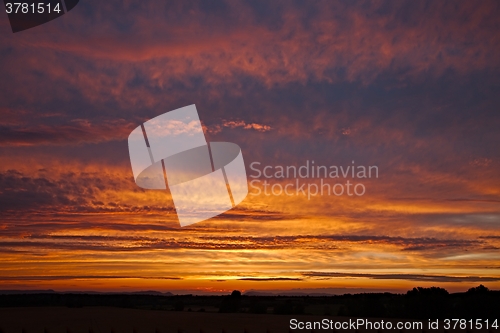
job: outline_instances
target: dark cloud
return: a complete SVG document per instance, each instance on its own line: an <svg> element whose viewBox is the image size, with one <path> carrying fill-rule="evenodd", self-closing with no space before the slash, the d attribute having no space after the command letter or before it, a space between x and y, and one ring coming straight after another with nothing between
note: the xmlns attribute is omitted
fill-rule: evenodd
<svg viewBox="0 0 500 333"><path fill-rule="evenodd" d="M476 240L454 239L418 238L412 238L368 235L297 235L295 236L256 237L226 236L217 237L219 242L239 242L255 244L272 244L275 246L293 246L295 244L301 244L301 246L309 246L313 247L318 242L324 242L331 243L330 249L342 247L344 243L363 243L372 244L374 243L395 245L406 251L419 251L430 250L440 248L464 248L473 247L482 243ZM211 239L211 237L201 237L201 239Z"/></svg>
<svg viewBox="0 0 500 333"><path fill-rule="evenodd" d="M47 145L45 144L60 145L78 145L84 143L96 143L106 141L118 140L122 141L128 137L128 135L135 126L123 120L109 121L102 123L93 124L87 120L77 119L68 124L61 124L57 126L48 126L43 124L35 127L11 126L0 127L0 146L8 146Z"/></svg>
<svg viewBox="0 0 500 333"><path fill-rule="evenodd" d="M379 236L331 235L278 236L272 237L231 236L220 236L212 231L212 236L206 236L207 230L195 230L187 234L179 229L172 228L173 223L161 223L157 225L126 224L121 228L113 223L101 223L97 222L93 225L102 229L119 230L127 230L131 232L150 231L161 231L165 233L163 237L129 236L108 236L80 235L76 234L68 236L49 235L36 233L44 231L48 233L62 229L75 232L85 232L92 228L92 224L88 223L84 229L81 223L75 224L62 223L54 224L52 228L45 224L38 226L31 224L20 227L7 227L4 234L4 240L0 244L0 251L5 250L9 251L33 248L75 250L110 251L143 251L155 249L197 249L204 250L283 249L306 249L339 250L346 249L351 243L372 244L386 244L395 246L404 251L429 251L433 250L450 251L454 249L466 249L480 246L483 242L472 240L420 238L410 238ZM24 234L23 238L15 241L9 241L5 237L19 235Z"/></svg>
<svg viewBox="0 0 500 333"><path fill-rule="evenodd" d="M98 204L92 204L95 200L95 196L104 190L123 189L129 188L133 189L131 179L110 178L107 172L102 173L96 172L89 173L85 172L75 173L69 170L57 170L56 173L42 171L35 175L27 175L15 170L0 172L0 211L24 213L28 210L38 210L43 209L51 211L55 209L59 211L112 211L142 209L146 207L114 206L108 204L106 208Z"/></svg>
<svg viewBox="0 0 500 333"><path fill-rule="evenodd" d="M495 282L500 281L500 277L474 276L456 276L434 275L408 274L376 274L354 273L321 272L305 272L301 275L310 278L362 278L390 280L404 280L426 282Z"/></svg>
<svg viewBox="0 0 500 333"><path fill-rule="evenodd" d="M241 278L237 280L250 281L258 281L262 282L275 281L300 281L304 279L298 278L285 278L281 277L267 278L252 278L248 277L250 278Z"/></svg>
<svg viewBox="0 0 500 333"><path fill-rule="evenodd" d="M118 279L147 279L170 280L183 280L179 277L171 277L157 276L159 277L151 276L131 276L109 275L67 275L63 276L47 275L42 275L40 276L0 276L0 281L45 281L68 280L81 280Z"/></svg>

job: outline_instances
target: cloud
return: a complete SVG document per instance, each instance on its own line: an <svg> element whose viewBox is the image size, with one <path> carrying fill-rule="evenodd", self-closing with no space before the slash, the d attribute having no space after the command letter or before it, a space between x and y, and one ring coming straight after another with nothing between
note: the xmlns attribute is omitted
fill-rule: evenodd
<svg viewBox="0 0 500 333"><path fill-rule="evenodd" d="M189 10L164 4L138 6L135 10L122 14L121 21L127 22L128 28L109 20L124 3L114 2L94 8L93 14L82 10L73 14L73 21L58 22L69 33L50 38L24 38L28 45L42 49L71 53L78 57L134 63L163 61L166 67L155 66L156 78L161 83L165 83L165 73L170 72L173 77L201 72L213 82L242 73L256 77L268 84L292 80L304 82L308 79L331 80L345 79L369 82L386 71L398 72L402 75L416 75L434 70L438 76L448 68L462 71L499 66L495 53L500 47L494 33L498 8L492 1L470 4L453 5L445 3L422 4L410 2L391 4L384 1L360 6L356 3L310 3L307 10L299 6L267 5L265 9L255 5L238 2L227 4L223 14L208 11L199 4L193 2ZM93 18L94 25L79 32L81 25ZM191 19L184 21L178 19L188 14ZM97 19L94 15L109 18L106 20ZM474 17L470 21L463 17ZM205 29L208 23L212 29Z"/></svg>
<svg viewBox="0 0 500 333"><path fill-rule="evenodd" d="M447 253L451 253L452 249L472 249L483 244L479 241L467 240L446 240L440 239L367 236L343 235L308 235L263 237L251 236L223 236L213 231L192 229L188 232L189 238L181 229L171 227L175 224L161 224L109 223L97 222L84 224L80 223L35 223L25 224L21 227L7 225L3 233L3 240L0 244L0 249L5 250L34 248L100 251L145 251L153 249L180 249L225 250L247 249L258 250L284 250L307 249L311 250L320 249L326 251L342 251L357 244L377 247L389 245L393 247L394 251L432 251L437 250ZM114 232L129 231L133 236L122 235L110 236L87 234L94 226L102 230L114 230ZM164 232L166 238L141 235L144 231ZM57 235L62 232L67 234Z"/></svg>
<svg viewBox="0 0 500 333"><path fill-rule="evenodd" d="M144 279L148 280L152 279L163 280L183 280L179 277L171 277L157 276L159 277L151 276L137 276L103 275L67 275L63 276L47 275L42 275L40 276L0 276L0 281L46 281L69 280L81 280L118 279Z"/></svg>
<svg viewBox="0 0 500 333"><path fill-rule="evenodd" d="M260 282L277 281L300 281L303 279L299 278L285 278L281 277L267 278L253 278L250 277L246 278L241 278L237 280L248 281L256 281Z"/></svg>
<svg viewBox="0 0 500 333"><path fill-rule="evenodd" d="M463 282L496 282L500 281L500 277L476 276L456 276L434 275L408 274L380 274L358 273L349 273L327 272L303 272L302 275L309 278L363 278L389 280L403 280L427 282L454 282L458 283Z"/></svg>
<svg viewBox="0 0 500 333"><path fill-rule="evenodd" d="M499 70L498 52L500 45L496 37L498 7L494 1L484 1L472 4L462 3L456 6L445 3L422 4L406 1L394 5L385 1L360 6L355 3L309 3L306 10L300 5L268 5L263 9L256 5L239 2L228 4L223 16L209 11L196 1L188 9L161 3L139 6L132 11L120 12L126 6L121 2L113 1L72 13L71 19L53 23L58 33L35 33L22 35L2 34L0 44L4 49L2 66L5 71L1 98L6 101L24 100L31 108L34 103L52 108L51 113L68 113L78 109L78 104L87 104L83 113L93 113L97 103L100 112L107 107L109 113L151 112L151 108L178 105L180 99L189 99L189 91L206 92L201 100L208 99L212 102L230 96L240 96L256 85L263 85L267 91L292 83L302 90L308 90L307 83L323 83L356 82L364 86L389 77L396 79L391 85L407 85L413 82L419 83L425 78L437 79L450 71L463 76L478 71ZM245 116L240 103L231 107L238 116ZM243 119L247 124L262 122ZM52 27L43 27L41 31L48 31ZM120 14L120 21L112 19ZM41 79L45 86L37 86Z"/></svg>
<svg viewBox="0 0 500 333"><path fill-rule="evenodd" d="M217 134L221 132L224 128L228 128L233 129L240 128L246 130L254 130L258 132L267 132L272 130L271 126L257 123L247 123L243 120L231 121L225 120L220 124L216 124L209 126L204 126L204 132L212 134Z"/></svg>
<svg viewBox="0 0 500 333"><path fill-rule="evenodd" d="M35 210L42 209L65 211L78 211L91 209L92 206L99 210L104 209L96 199L99 193L105 190L111 190L131 188L126 180L113 179L107 178L108 173L105 171L101 173L97 172L91 173L81 172L78 174L74 173L69 169L52 176L50 172L42 171L36 175L25 175L21 172L14 170L9 170L0 173L0 197L2 198L0 206L0 210L6 212L20 212L33 209ZM107 208L115 211L120 209L117 205L109 204Z"/></svg>
<svg viewBox="0 0 500 333"><path fill-rule="evenodd" d="M461 248L473 247L480 244L480 241L472 240L448 239L422 238L411 238L369 235L296 235L292 236L256 237L226 236L217 237L218 242L235 242L248 243L247 246L251 246L251 244L267 244L275 246L287 246L294 247L294 245L307 246L314 246L313 244L320 242L331 242L331 248L343 247L343 243L387 244L397 246L406 251L418 251L429 250L443 247L448 249L456 247ZM203 239L212 239L212 236L208 237L200 237Z"/></svg>
<svg viewBox="0 0 500 333"><path fill-rule="evenodd" d="M82 119L74 119L70 123L54 126L50 126L42 124L37 126L24 126L20 125L14 126L6 126L0 127L0 146L6 146L10 147L15 146L46 145L62 145L66 146L79 145L86 143L96 143L117 140L124 140L130 133L133 124L122 119L91 123L90 121Z"/></svg>
<svg viewBox="0 0 500 333"><path fill-rule="evenodd" d="M223 125L224 127L235 128L241 127L244 129L253 129L257 131L264 132L271 130L271 127L267 125L263 125L255 123L245 123L245 122L241 120L239 121L224 121Z"/></svg>

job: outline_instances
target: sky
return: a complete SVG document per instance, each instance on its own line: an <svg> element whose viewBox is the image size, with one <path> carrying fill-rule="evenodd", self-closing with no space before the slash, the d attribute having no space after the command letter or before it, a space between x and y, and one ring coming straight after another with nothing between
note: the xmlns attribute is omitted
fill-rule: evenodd
<svg viewBox="0 0 500 333"><path fill-rule="evenodd" d="M154 290L178 293L215 294L239 290L323 292L378 291L403 292L417 286L437 286L460 292L480 284L500 290L500 5L499 1L178 1L82 0L71 12L46 24L13 34L6 13L0 16L0 289L52 289L62 291L127 291ZM251 193L236 208L211 219L181 229L169 191L143 190L134 183L126 140L133 129L155 116L192 104L197 107L207 142L234 142L241 147ZM319 166L377 166L377 177L278 178L275 167L313 165ZM346 182L363 185L364 195L300 193L278 193L287 184L346 186ZM265 195L264 180L274 187L275 194ZM274 174L268 179L258 173L266 166Z"/></svg>

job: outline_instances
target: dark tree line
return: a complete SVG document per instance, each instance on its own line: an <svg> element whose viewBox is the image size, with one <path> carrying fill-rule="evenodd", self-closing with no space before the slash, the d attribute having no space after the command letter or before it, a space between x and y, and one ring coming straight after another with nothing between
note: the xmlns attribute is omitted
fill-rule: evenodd
<svg viewBox="0 0 500 333"><path fill-rule="evenodd" d="M444 289L435 287L429 288L414 288L405 294L377 293L351 294L335 296L244 296L238 290L227 296L202 296L182 295L176 296L133 294L70 294L60 293L14 294L0 295L0 307L64 306L69 307L102 306L149 309L172 311L205 311L205 308L216 309L220 312L227 313L245 312L250 313L304 314L310 313L324 315L360 317L403 318L428 319L458 318L471 319L497 319L500 312L500 291L491 291L482 285L462 293L449 293ZM312 308L320 308L325 310L321 313L311 313Z"/></svg>

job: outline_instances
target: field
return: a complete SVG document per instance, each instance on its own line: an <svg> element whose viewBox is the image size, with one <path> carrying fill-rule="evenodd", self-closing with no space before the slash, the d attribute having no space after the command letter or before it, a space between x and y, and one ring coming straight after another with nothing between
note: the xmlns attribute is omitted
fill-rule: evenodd
<svg viewBox="0 0 500 333"><path fill-rule="evenodd" d="M27 307L22 308L6 308L0 309L1 332L6 333L137 333L234 333L238 332L245 333L262 333L317 332L389 332L389 330L351 330L309 330L290 330L290 319L294 318L301 322L314 321L319 321L325 318L332 319L336 321L349 321L348 317L340 317L305 315L282 315L233 313L229 314L202 312L148 310L107 307L89 307L79 308L57 307ZM471 330L441 330L391 330L391 332L434 332L438 333L455 332L472 332ZM499 330L488 330L482 329L474 332L493 333ZM399 320L394 319L383 321L395 323ZM371 321L382 320L370 318ZM412 320L401 320L408 323Z"/></svg>
<svg viewBox="0 0 500 333"><path fill-rule="evenodd" d="M445 330L444 319L459 318L470 326L455 331L465 333L479 332L486 333L500 332L497 326L492 329L492 323L500 324L500 292L490 291L483 287L472 289L466 293L451 294L440 288L414 289L406 294L364 294L329 296L245 296L236 291L226 296L211 296L140 294L68 294L60 293L8 294L0 295L0 333L230 333L331 332L336 330L310 327L304 330L292 329L291 319L304 323L327 321L333 320L333 324L361 319L369 320L374 325L383 321L392 323L392 328L387 326L355 329L336 329L337 332L413 332L440 333L454 332L453 328ZM429 319L440 320L438 329L428 329ZM475 328L477 318L484 324L480 331ZM405 327L397 327L398 322L410 325ZM413 326L415 322L423 323L420 327ZM485 319L489 324L489 329L485 329Z"/></svg>
<svg viewBox="0 0 500 333"><path fill-rule="evenodd" d="M247 314L239 313L224 314L220 313L186 312L130 309L107 307L87 307L79 308L57 307L26 307L24 308L6 308L0 309L0 322L3 333L45 333L64 333L68 332L75 333L119 333L123 332L134 333L176 333L181 332L186 333L203 332L207 333L260 332L289 332L289 319L295 318L301 321L319 321L327 316L296 315ZM327 317L338 320L342 318Z"/></svg>

